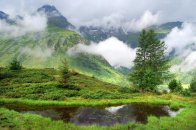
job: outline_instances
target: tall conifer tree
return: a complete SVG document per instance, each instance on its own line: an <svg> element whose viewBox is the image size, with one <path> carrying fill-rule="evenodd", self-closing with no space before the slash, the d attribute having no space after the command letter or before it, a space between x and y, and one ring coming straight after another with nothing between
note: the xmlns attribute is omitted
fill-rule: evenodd
<svg viewBox="0 0 196 130"><path fill-rule="evenodd" d="M138 48L136 53L136 57L134 61L134 66L130 75L130 78L133 83L143 91L144 90L150 91L155 90L156 86L160 84L167 78L169 73L168 70L169 69L168 60L165 56L165 49L166 51L165 43L157 38L155 32L152 30L148 30L150 31L143 30L140 35L139 39L139 43Z"/></svg>

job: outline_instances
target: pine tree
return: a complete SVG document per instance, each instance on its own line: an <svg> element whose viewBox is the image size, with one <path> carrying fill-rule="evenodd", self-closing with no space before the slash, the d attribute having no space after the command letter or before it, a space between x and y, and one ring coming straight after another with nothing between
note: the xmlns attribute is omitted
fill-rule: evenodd
<svg viewBox="0 0 196 130"><path fill-rule="evenodd" d="M144 90L150 91L155 90L156 86L162 83L168 76L168 70L169 66L168 65L168 61L166 57L165 56L165 49L166 51L165 43L157 38L155 32L152 30L147 31L143 30L140 35L139 38L139 43L138 48L136 53L136 57L134 61L134 66L130 75L130 78L133 83L139 88L143 91Z"/></svg>
<svg viewBox="0 0 196 130"><path fill-rule="evenodd" d="M61 81L62 83L66 83L68 78L69 78L71 74L69 70L69 66L66 59L63 61L63 65L61 71Z"/></svg>

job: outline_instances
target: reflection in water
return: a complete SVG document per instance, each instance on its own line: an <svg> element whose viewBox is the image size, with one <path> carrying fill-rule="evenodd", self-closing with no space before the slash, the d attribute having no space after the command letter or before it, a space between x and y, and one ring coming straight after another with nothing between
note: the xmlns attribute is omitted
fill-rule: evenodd
<svg viewBox="0 0 196 130"><path fill-rule="evenodd" d="M130 122L135 122L146 123L147 121L147 117L151 115L158 117L163 116L175 116L175 115L182 110L180 110L176 112L171 110L168 106L149 105L143 104L134 104L117 106L107 107L36 107L20 105L14 105L12 104L3 106L9 109L13 109L19 112L24 113L29 113L38 114L45 117L49 117L55 120L63 120L66 122L70 122L74 123L78 125L88 125L92 124L103 125L113 125L117 123L124 124Z"/></svg>
<svg viewBox="0 0 196 130"><path fill-rule="evenodd" d="M122 105L120 106L108 107L104 109L106 110L113 114L114 114L120 109L124 107L126 105Z"/></svg>

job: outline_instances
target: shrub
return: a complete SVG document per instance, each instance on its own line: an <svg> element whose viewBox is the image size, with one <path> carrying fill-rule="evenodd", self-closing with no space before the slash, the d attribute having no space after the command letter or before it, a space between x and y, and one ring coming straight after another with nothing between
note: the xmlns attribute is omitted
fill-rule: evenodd
<svg viewBox="0 0 196 130"><path fill-rule="evenodd" d="M134 87L122 87L118 88L118 91L122 93L130 93L139 92L138 88Z"/></svg>
<svg viewBox="0 0 196 130"><path fill-rule="evenodd" d="M73 90L69 90L66 94L65 92L65 96L68 97L73 97L80 96L80 95L79 91Z"/></svg>
<svg viewBox="0 0 196 130"><path fill-rule="evenodd" d="M190 96L190 90L188 89L182 89L180 92L181 95L186 96Z"/></svg>
<svg viewBox="0 0 196 130"><path fill-rule="evenodd" d="M78 90L79 92L80 89L81 88L75 85L71 84L66 83L68 84L59 84L58 86L59 88L63 88L73 90Z"/></svg>
<svg viewBox="0 0 196 130"><path fill-rule="evenodd" d="M12 77L14 76L9 70L7 71L2 71L4 70L1 71L0 69L0 80Z"/></svg>
<svg viewBox="0 0 196 130"><path fill-rule="evenodd" d="M178 81L174 79L174 80L171 81L168 86L171 92L178 92L182 90L182 86L180 82L181 81Z"/></svg>
<svg viewBox="0 0 196 130"><path fill-rule="evenodd" d="M14 59L10 62L9 69L12 70L21 70L22 68L22 64L21 66L20 60L19 62L16 58Z"/></svg>
<svg viewBox="0 0 196 130"><path fill-rule="evenodd" d="M190 86L190 91L195 92L196 92L196 78L195 78L191 81Z"/></svg>
<svg viewBox="0 0 196 130"><path fill-rule="evenodd" d="M82 97L88 99L115 99L126 98L128 97L124 97L119 94L115 93L107 92L109 91L99 90L94 92L86 90L84 90L80 92Z"/></svg>

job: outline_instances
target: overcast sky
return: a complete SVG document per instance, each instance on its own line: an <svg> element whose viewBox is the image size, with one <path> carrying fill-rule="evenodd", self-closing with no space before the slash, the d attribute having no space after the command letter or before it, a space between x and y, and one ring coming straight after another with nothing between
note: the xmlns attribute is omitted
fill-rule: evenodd
<svg viewBox="0 0 196 130"><path fill-rule="evenodd" d="M102 19L106 19L115 16L115 20L119 19L128 20L137 19L141 17L146 11L150 11L153 14L159 14L159 23L171 21L196 21L196 14L194 10L196 6L196 0L0 0L0 10L1 10L10 14L20 14L26 11L30 12L34 11L39 7L46 4L54 5L70 22L76 25L87 23L94 20L94 21Z"/></svg>

